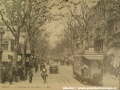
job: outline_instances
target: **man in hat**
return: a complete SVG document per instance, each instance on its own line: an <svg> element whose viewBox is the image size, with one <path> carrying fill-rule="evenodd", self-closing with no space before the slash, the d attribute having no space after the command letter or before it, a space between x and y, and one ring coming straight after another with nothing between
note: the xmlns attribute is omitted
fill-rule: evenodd
<svg viewBox="0 0 120 90"><path fill-rule="evenodd" d="M32 68L30 68L29 75L29 83L32 83L33 73Z"/></svg>

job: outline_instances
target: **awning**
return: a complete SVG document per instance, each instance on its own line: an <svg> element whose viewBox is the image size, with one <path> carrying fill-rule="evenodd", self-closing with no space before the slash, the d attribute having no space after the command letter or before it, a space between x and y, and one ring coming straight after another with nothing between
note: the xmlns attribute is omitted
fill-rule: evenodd
<svg viewBox="0 0 120 90"><path fill-rule="evenodd" d="M104 56L102 55L83 55L83 57L87 58L85 59L94 60L103 60Z"/></svg>

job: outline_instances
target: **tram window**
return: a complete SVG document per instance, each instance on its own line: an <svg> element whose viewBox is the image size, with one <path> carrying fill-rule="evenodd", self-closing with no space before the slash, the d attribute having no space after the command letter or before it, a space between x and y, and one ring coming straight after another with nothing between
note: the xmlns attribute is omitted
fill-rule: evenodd
<svg viewBox="0 0 120 90"><path fill-rule="evenodd" d="M102 63L99 61L97 61L98 67L99 68L103 67L102 66Z"/></svg>
<svg viewBox="0 0 120 90"><path fill-rule="evenodd" d="M90 67L96 69L98 68L98 66L97 62L93 61L93 63L92 61Z"/></svg>

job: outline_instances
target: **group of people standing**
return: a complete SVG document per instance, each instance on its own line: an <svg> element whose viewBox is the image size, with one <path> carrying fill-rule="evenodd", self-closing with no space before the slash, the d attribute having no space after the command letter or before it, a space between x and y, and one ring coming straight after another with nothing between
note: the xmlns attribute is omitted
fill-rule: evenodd
<svg viewBox="0 0 120 90"><path fill-rule="evenodd" d="M2 84L6 83L4 82L9 82L11 85L13 81L16 82L23 81L27 80L27 77L29 77L29 83L32 83L33 73L33 69L35 69L35 73L37 73L38 69L38 64L37 63L35 64L31 63L30 62L29 67L18 66L17 68L11 67L7 70L5 67L2 69ZM46 81L46 77L47 73L46 75L47 69L45 68L45 64L42 68L41 70L40 68L42 78L45 79L45 83Z"/></svg>
<svg viewBox="0 0 120 90"><path fill-rule="evenodd" d="M13 81L18 82L19 81L23 81L27 79L27 74L29 70L28 68L21 66L16 67L18 68L12 67L11 67L8 69L5 68L5 66L2 70L2 82L3 84L8 81L9 81L11 85Z"/></svg>

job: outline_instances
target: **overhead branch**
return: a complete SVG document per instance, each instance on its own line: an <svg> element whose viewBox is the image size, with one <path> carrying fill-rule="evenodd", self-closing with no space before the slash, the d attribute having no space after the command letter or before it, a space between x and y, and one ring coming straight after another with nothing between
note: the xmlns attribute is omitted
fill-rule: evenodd
<svg viewBox="0 0 120 90"><path fill-rule="evenodd" d="M5 20L3 15L1 11L0 10L0 14L2 18L2 20L12 33L16 38L16 35L14 31L16 29L12 29L7 21Z"/></svg>

